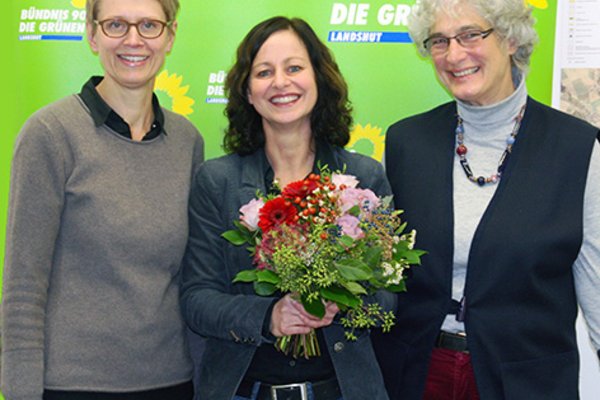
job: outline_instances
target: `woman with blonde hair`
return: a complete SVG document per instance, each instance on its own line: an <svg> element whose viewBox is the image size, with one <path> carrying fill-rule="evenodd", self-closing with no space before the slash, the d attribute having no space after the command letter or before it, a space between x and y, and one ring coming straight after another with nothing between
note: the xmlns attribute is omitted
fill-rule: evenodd
<svg viewBox="0 0 600 400"><path fill-rule="evenodd" d="M160 107L153 90L156 77L172 47L177 27L175 19L179 4L177 0L87 0L87 36L91 49L99 55L105 76L91 78L77 95L69 96L38 111L25 124L16 141L12 167L2 309L2 392L7 400L189 400L193 397L192 368L178 301L179 268L187 238L187 202L192 173L203 159L203 140L192 124L185 118Z"/></svg>

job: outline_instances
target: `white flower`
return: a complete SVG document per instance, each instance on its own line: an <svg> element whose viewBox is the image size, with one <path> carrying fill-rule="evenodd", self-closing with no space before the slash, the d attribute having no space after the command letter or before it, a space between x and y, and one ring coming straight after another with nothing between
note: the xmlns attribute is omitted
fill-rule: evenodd
<svg viewBox="0 0 600 400"><path fill-rule="evenodd" d="M387 262L383 262L381 265L383 269L383 276L387 277L391 276L394 272L392 265Z"/></svg>
<svg viewBox="0 0 600 400"><path fill-rule="evenodd" d="M404 266L400 263L396 262L395 261L393 265L384 261L382 264L383 270L383 276L388 278L386 282L388 286L389 285L395 285L399 284L402 280L403 276Z"/></svg>
<svg viewBox="0 0 600 400"><path fill-rule="evenodd" d="M412 250L413 249L416 242L416 230L413 229L412 231L408 233L401 236L400 239L408 242L408 248Z"/></svg>

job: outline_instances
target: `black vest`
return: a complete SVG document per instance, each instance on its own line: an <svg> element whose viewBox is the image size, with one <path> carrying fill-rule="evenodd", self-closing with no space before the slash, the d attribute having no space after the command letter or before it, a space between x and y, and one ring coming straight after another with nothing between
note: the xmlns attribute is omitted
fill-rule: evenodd
<svg viewBox="0 0 600 400"><path fill-rule="evenodd" d="M467 302L465 325L478 389L482 399L555 400L577 399L579 363L575 331L577 307L572 268L582 242L583 197L591 153L598 130L587 123L528 99L526 113L505 172L476 230L470 251L465 291ZM396 208L405 210L405 218L417 231L417 247L428 251L421 266L412 268L406 293L400 294L396 325L390 334L374 333L374 341L391 399L421 400L431 351L441 325L450 308L451 296L454 224L461 224L453 219L453 171L456 118L456 104L451 102L426 113L400 121L389 128L386 140L386 170L393 189Z"/></svg>

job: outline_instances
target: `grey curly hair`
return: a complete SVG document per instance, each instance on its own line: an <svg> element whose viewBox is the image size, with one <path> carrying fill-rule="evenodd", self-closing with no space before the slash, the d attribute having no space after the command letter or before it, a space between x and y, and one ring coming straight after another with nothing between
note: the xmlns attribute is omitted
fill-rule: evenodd
<svg viewBox="0 0 600 400"><path fill-rule="evenodd" d="M450 16L458 16L462 6L470 6L494 28L494 32L499 36L504 43L514 45L517 49L511 58L514 66L525 74L528 70L530 59L534 46L538 40L538 36L534 28L535 20L531 14L531 8L525 5L524 0L418 0L413 8L408 21L408 27L409 33L420 53L424 56L430 55L423 45L424 40L429 36L439 14L444 13Z"/></svg>

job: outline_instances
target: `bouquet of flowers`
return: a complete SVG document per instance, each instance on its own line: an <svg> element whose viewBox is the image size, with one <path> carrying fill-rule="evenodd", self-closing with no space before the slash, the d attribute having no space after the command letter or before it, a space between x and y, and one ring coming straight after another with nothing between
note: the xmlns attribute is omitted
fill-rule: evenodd
<svg viewBox="0 0 600 400"><path fill-rule="evenodd" d="M391 209L391 197L379 198L371 190L358 188L358 180L354 176L331 172L324 166L318 174L312 174L305 180L290 183L277 195L264 196L260 194L240 209L240 221L233 221L236 229L225 232L222 236L236 246L248 244L256 269L239 271L233 282L252 282L257 295L269 296L278 291L292 294L310 314L321 317L325 314L325 301L337 303L342 315L341 322L344 327L347 340L356 340L356 330L380 326L387 332L395 323L393 311L384 311L370 296L381 288L394 292L405 291L403 272L412 265L419 264L424 251L414 249L416 231L404 233L406 223L400 220L401 211ZM320 354L315 332L304 335L295 335L278 338L274 346L286 354L292 353L294 357L310 357Z"/></svg>

